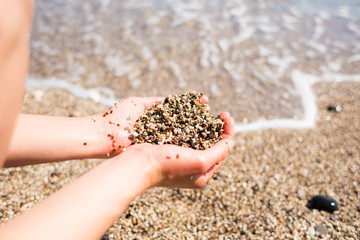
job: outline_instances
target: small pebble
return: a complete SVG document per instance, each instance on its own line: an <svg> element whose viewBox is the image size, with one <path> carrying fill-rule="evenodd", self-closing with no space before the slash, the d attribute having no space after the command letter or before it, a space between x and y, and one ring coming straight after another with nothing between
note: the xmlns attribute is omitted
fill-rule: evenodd
<svg viewBox="0 0 360 240"><path fill-rule="evenodd" d="M297 190L298 197L301 199L305 196L305 191L302 189L298 189L300 190Z"/></svg>
<svg viewBox="0 0 360 240"><path fill-rule="evenodd" d="M59 174L57 170L53 171L50 175L52 177L57 176Z"/></svg>
<svg viewBox="0 0 360 240"><path fill-rule="evenodd" d="M313 227L310 227L306 230L308 230L309 234L313 236L314 234L315 236L315 229Z"/></svg>
<svg viewBox="0 0 360 240"><path fill-rule="evenodd" d="M342 108L341 106L337 106L329 105L327 108L328 111L331 112L339 112L343 109Z"/></svg>
<svg viewBox="0 0 360 240"><path fill-rule="evenodd" d="M331 112L332 111L336 111L336 107L332 105L328 105L327 107L327 111Z"/></svg>
<svg viewBox="0 0 360 240"><path fill-rule="evenodd" d="M308 201L307 206L308 208L312 209L323 210L332 213L337 210L338 210L338 203L333 199L326 196L320 195L316 195L318 196L314 196L311 200Z"/></svg>
<svg viewBox="0 0 360 240"><path fill-rule="evenodd" d="M326 226L323 225L323 224L319 224L315 226L315 230L325 235L329 232L328 231L326 227Z"/></svg>
<svg viewBox="0 0 360 240"><path fill-rule="evenodd" d="M207 105L203 104L200 98L203 94L196 92L187 92L181 95L174 94L167 97L160 103L151 108L147 109L143 115L136 121L134 130L137 134L134 136L130 136L133 141L132 144L143 143L145 142L157 144L174 144L185 147L193 148L199 150L204 150L210 147L220 140L223 132L223 127L224 123L222 119L219 115L215 116L209 114L207 110Z"/></svg>

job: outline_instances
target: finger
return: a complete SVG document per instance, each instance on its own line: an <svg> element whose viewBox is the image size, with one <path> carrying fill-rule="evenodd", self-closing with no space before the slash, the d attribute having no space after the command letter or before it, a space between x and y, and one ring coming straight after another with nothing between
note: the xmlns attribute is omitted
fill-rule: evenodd
<svg viewBox="0 0 360 240"><path fill-rule="evenodd" d="M208 97L206 95L202 95L200 98L200 99L202 102L206 107L206 111L209 112L210 112L210 107L211 106L207 105L208 101Z"/></svg>
<svg viewBox="0 0 360 240"><path fill-rule="evenodd" d="M190 183L187 185L192 184L193 187L194 188L201 188L205 187L208 182L212 179L215 174L219 169L224 162L225 161L223 161L218 164L211 167L207 172L203 174L199 174L189 178L190 182ZM191 180L192 182L191 184Z"/></svg>
<svg viewBox="0 0 360 240"><path fill-rule="evenodd" d="M210 106L208 105L206 105L206 111L209 112L210 112Z"/></svg>
<svg viewBox="0 0 360 240"><path fill-rule="evenodd" d="M159 187L170 187L175 188L173 187L182 188L189 188L198 189L204 187L219 169L223 164L226 161L221 161L220 163L215 165L204 174L200 174L190 175L179 178L175 182L171 180L162 182L157 185Z"/></svg>
<svg viewBox="0 0 360 240"><path fill-rule="evenodd" d="M224 112L220 114L224 122L224 132L223 134L225 138L228 137L232 138L232 137L234 133L234 121L233 119L228 112Z"/></svg>
<svg viewBox="0 0 360 240"><path fill-rule="evenodd" d="M219 143L215 150L211 150L209 153L205 153L206 151L190 149L191 148L185 148L173 145L168 145L166 152L162 151L157 152L159 155L163 155L163 159L167 159L163 162L166 164L169 171L172 171L174 166L174 159L178 164L182 164L181 168L177 170L177 174L182 175L191 175L202 174L206 172L214 165L222 160L226 158L229 147L223 142L224 146L220 147ZM224 142L226 140L221 140Z"/></svg>
<svg viewBox="0 0 360 240"><path fill-rule="evenodd" d="M155 151L157 159L161 159L163 167L165 172L173 172L175 168L177 168L176 172L178 176L197 174L201 172L205 172L208 168L205 160L202 156L200 150L196 150L189 148L180 147L175 145L154 145L153 147L158 149Z"/></svg>
<svg viewBox="0 0 360 240"><path fill-rule="evenodd" d="M233 143L232 139L223 139L210 148L206 150L202 151L203 158L205 158L208 165L209 166L208 169L210 169L210 167L226 159L229 152L233 147L234 143Z"/></svg>
<svg viewBox="0 0 360 240"><path fill-rule="evenodd" d="M159 103L163 101L166 98L162 97L146 97L148 98L144 98L142 99L144 107L149 108L149 107L153 107L154 105Z"/></svg>
<svg viewBox="0 0 360 240"><path fill-rule="evenodd" d="M200 98L200 100L204 103L202 104L207 104L208 102L208 97L206 95L202 95Z"/></svg>
<svg viewBox="0 0 360 240"><path fill-rule="evenodd" d="M205 179L206 181L210 181L210 180L220 168L223 164L224 164L225 160L220 162L219 163L212 166L206 173L199 176L200 177L206 178Z"/></svg>

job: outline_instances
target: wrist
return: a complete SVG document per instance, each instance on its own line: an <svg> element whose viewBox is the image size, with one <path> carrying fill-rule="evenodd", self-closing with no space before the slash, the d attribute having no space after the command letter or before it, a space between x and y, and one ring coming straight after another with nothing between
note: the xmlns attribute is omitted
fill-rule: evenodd
<svg viewBox="0 0 360 240"><path fill-rule="evenodd" d="M143 144L139 145L134 145L130 147L127 151L106 161L114 162L114 169L119 169L115 172L121 171L123 172L121 178L128 178L127 183L132 186L133 191L131 191L132 197L134 198L146 190L156 185L160 180L159 175L157 170L157 166L153 159L152 149L145 145L148 144Z"/></svg>
<svg viewBox="0 0 360 240"><path fill-rule="evenodd" d="M113 151L114 147L114 143L116 143L116 141L114 131L108 122L108 121L110 121L101 114L97 114L99 115L91 116L92 121L96 124L95 125L97 130L96 131L99 146L101 154L100 158L106 158L112 156L114 156L115 152L116 151Z"/></svg>
<svg viewBox="0 0 360 240"><path fill-rule="evenodd" d="M131 132L132 128L132 122L125 119L120 119L116 116L114 116L109 112L113 112L111 107L110 110L103 114L99 114L93 117L99 124L100 129L98 132L99 138L102 142L103 149L103 153L104 157L112 157L117 155L127 150L127 148L131 145L131 141L128 137Z"/></svg>
<svg viewBox="0 0 360 240"><path fill-rule="evenodd" d="M80 154L79 158L107 158L113 155L111 151L111 146L109 138L107 136L110 132L111 129L107 128L104 122L105 122L100 115L95 115L91 116L75 118L71 118L68 120L73 121L71 125L76 126L78 134L82 134L81 141L82 154Z"/></svg>
<svg viewBox="0 0 360 240"><path fill-rule="evenodd" d="M141 144L137 144L130 146L128 150L115 158L121 157L123 159L131 159L131 161L136 162L141 170L139 172L144 173L138 175L143 177L142 181L147 189L155 186L159 184L163 180L163 176L162 176L160 167L155 158L154 146L150 144L145 143Z"/></svg>

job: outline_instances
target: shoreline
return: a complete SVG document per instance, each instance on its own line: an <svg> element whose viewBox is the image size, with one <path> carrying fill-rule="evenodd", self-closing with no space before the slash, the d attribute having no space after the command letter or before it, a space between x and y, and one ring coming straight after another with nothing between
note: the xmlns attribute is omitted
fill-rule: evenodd
<svg viewBox="0 0 360 240"><path fill-rule="evenodd" d="M360 220L360 151L359 147L360 137L360 82L320 82L313 85L313 89L317 106L316 124L314 128L298 130L290 129L275 129L236 133L235 146L227 161L217 174L217 180L212 180L203 190L150 189L137 198L107 232L108 239L132 238L141 239L175 238L202 239L216 238L237 239L297 238L304 239L326 239L359 238ZM10 218L25 210L98 164L102 160L75 160L65 162L5 169L0 170L1 199L2 203L0 221L5 222ZM22 112L63 116L81 116L102 112L108 108L89 100L81 100L62 90L43 90L43 94L31 89L25 96ZM318 193L332 197L339 202L339 210L331 214L306 208L307 200ZM341 112L328 110L328 106L341 106ZM320 233L318 225L326 228L327 234Z"/></svg>

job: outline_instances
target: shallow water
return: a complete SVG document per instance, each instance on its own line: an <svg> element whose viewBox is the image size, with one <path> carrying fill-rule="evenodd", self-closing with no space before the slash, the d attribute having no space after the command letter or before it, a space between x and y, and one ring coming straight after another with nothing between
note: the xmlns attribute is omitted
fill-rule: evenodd
<svg viewBox="0 0 360 240"><path fill-rule="evenodd" d="M310 86L319 81L360 81L360 2L351 0L337 1L306 0L300 1L291 0L245 1L232 0L174 1L157 0L149 1L123 1L44 0L36 2L35 18L32 32L30 72L27 88L56 88L65 89L82 98L89 98L110 106L116 99L134 96L168 95L193 89L208 94L213 113L228 110L236 119L238 131L283 127L290 128L301 128L314 126L316 111L315 97Z"/></svg>

